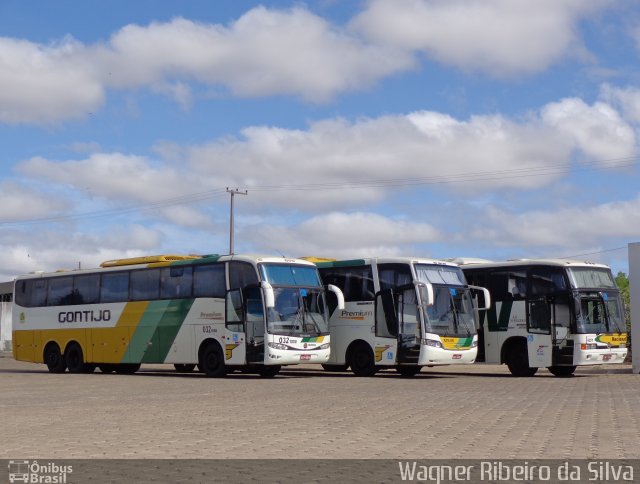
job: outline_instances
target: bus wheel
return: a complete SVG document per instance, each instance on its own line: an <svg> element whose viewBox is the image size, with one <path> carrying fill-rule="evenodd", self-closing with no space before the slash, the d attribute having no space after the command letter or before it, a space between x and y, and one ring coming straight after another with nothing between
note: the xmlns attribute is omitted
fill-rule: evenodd
<svg viewBox="0 0 640 484"><path fill-rule="evenodd" d="M115 370L115 365L111 364L101 364L103 365L99 365L98 367L102 373L113 373Z"/></svg>
<svg viewBox="0 0 640 484"><path fill-rule="evenodd" d="M115 365L115 372L118 374L131 375L136 373L140 368L141 364L134 364L128 363L130 364L119 364Z"/></svg>
<svg viewBox="0 0 640 484"><path fill-rule="evenodd" d="M219 345L210 342L202 351L200 357L198 365L201 371L205 373L206 376L211 377L223 377L226 373L226 368L223 355Z"/></svg>
<svg viewBox="0 0 640 484"><path fill-rule="evenodd" d="M174 364L174 367L177 373L188 373L193 372L196 366L195 364Z"/></svg>
<svg viewBox="0 0 640 484"><path fill-rule="evenodd" d="M573 375L576 369L576 366L553 366L548 368L548 369L554 376L559 377L569 377Z"/></svg>
<svg viewBox="0 0 640 484"><path fill-rule="evenodd" d="M537 371L537 368L533 368L529 366L527 348L526 343L523 344L519 343L517 344L513 344L507 353L506 360L507 365L512 375L516 377L529 377L534 376Z"/></svg>
<svg viewBox="0 0 640 484"><path fill-rule="evenodd" d="M268 378L272 378L276 376L280 371L282 366L278 365L262 365L258 370L258 372L261 377Z"/></svg>
<svg viewBox="0 0 640 484"><path fill-rule="evenodd" d="M322 368L326 371L331 372L343 372L347 370L348 369L348 365L346 364L342 365L326 364L321 364Z"/></svg>
<svg viewBox="0 0 640 484"><path fill-rule="evenodd" d="M44 361L48 368L49 372L54 373L64 373L66 369L66 363L60 351L59 346L55 343L49 343L45 349L44 356Z"/></svg>
<svg viewBox="0 0 640 484"><path fill-rule="evenodd" d="M65 359L66 365L70 373L83 373L85 370L85 366L83 358L83 353L81 347L76 343L72 343L66 348L65 355Z"/></svg>
<svg viewBox="0 0 640 484"><path fill-rule="evenodd" d="M422 367L420 366L416 366L412 365L410 366L406 366L402 365L404 366L398 366L397 365L396 370L401 376L406 377L412 377L419 373L420 373Z"/></svg>
<svg viewBox="0 0 640 484"><path fill-rule="evenodd" d="M363 344L359 344L352 348L349 357L349 365L356 376L372 376L375 374L376 370L373 352L371 350L367 345Z"/></svg>

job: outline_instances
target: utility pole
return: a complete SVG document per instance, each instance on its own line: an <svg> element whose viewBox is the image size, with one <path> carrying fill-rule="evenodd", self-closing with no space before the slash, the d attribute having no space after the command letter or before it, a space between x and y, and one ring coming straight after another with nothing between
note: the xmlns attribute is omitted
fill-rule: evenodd
<svg viewBox="0 0 640 484"><path fill-rule="evenodd" d="M230 256L234 254L234 195L246 195L248 194L247 190L241 191L237 188L231 189L227 186L226 191L231 194L230 213L230 233L229 252Z"/></svg>

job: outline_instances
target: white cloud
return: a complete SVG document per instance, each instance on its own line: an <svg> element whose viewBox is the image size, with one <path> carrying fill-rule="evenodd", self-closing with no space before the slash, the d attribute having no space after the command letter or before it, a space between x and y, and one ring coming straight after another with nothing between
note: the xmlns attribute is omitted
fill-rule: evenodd
<svg viewBox="0 0 640 484"><path fill-rule="evenodd" d="M35 178L43 179L65 185L71 185L80 190L86 190L92 196L97 196L128 204L132 201L154 202L204 190L203 185L198 183L197 179L170 166L154 167L151 162L144 157L117 153L96 153L87 158L79 160L53 161L40 157L34 157L19 164L18 169L22 174Z"/></svg>
<svg viewBox="0 0 640 484"><path fill-rule="evenodd" d="M640 123L640 89L635 87L618 88L609 84L606 84L601 87L601 98L605 101L613 105L618 108L624 117L629 121L635 123Z"/></svg>
<svg viewBox="0 0 640 484"><path fill-rule="evenodd" d="M388 218L378 214L365 212L347 213L333 212L328 214L313 217L296 226L261 225L245 228L242 233L243 239L258 241L262 250L293 256L313 256L338 258L392 255L398 255L416 245L440 240L441 236L438 230L428 224L420 222L410 222Z"/></svg>
<svg viewBox="0 0 640 484"><path fill-rule="evenodd" d="M112 227L105 233L69 232L65 230L50 230L38 231L38 235L33 237L33 231L5 231L0 237L0 250L5 256L5 262L0 270L0 281L10 280L17 275L35 271L71 270L78 268L79 264L84 268L96 267L103 261L120 258L147 255L157 249L161 242L161 233L139 225L128 225L119 227Z"/></svg>
<svg viewBox="0 0 640 484"><path fill-rule="evenodd" d="M570 207L548 211L536 210L522 213L510 212L493 207L487 210L487 217L482 223L482 227L478 226L472 230L472 236L477 239L488 241L498 246L535 247L556 247L564 250L572 248L583 248L615 238L630 239L637 238L640 224L640 198L632 200L611 202L587 207Z"/></svg>
<svg viewBox="0 0 640 484"><path fill-rule="evenodd" d="M497 77L529 74L541 71L568 55L586 55L579 38L577 24L585 16L604 7L608 1L554 0L523 1L519 0L404 0L391 2L384 0L372 0L366 9L352 21L352 28L377 42L406 49L423 51L436 61L466 70L478 70Z"/></svg>
<svg viewBox="0 0 640 484"><path fill-rule="evenodd" d="M45 193L40 190L33 188L23 184L9 181L0 182L0 223L6 223L17 222L40 218L49 216L55 212L69 209L69 202L60 197Z"/></svg>
<svg viewBox="0 0 640 484"><path fill-rule="evenodd" d="M80 160L53 161L38 157L22 162L17 169L24 175L75 188L92 196L103 197L121 206L136 203L147 204L207 192L206 199L225 196L223 187L238 187L249 190L250 196L241 202L255 212L283 206L290 212L326 212L330 210L361 209L383 201L389 192L407 186L446 187L469 194L500 188L526 190L543 187L563 176L575 153L591 162L632 156L636 151L635 132L611 105L601 102L590 105L575 97L543 106L539 113L531 113L527 118L515 120L499 115L473 116L463 121L438 112L426 111L354 120L330 119L313 123L305 131L255 125L242 130L240 138L225 137L204 145L184 146L159 142L154 149L164 160L151 160L144 157L119 153L97 153ZM207 217L191 212L183 219L194 227L203 223ZM176 218L177 209L165 214L177 221L184 213Z"/></svg>
<svg viewBox="0 0 640 484"><path fill-rule="evenodd" d="M176 100L183 109L188 109L193 101L191 81L222 88L239 96L294 95L313 102L326 102L343 91L363 89L390 74L412 68L415 61L410 53L396 48L369 44L303 8L279 10L256 7L228 25L198 23L182 18L146 26L130 24L115 32L108 42L87 45L68 37L56 44L44 45L18 39L0 37L0 122L48 124L86 116L104 104L106 88L125 89L145 87Z"/></svg>
<svg viewBox="0 0 640 484"><path fill-rule="evenodd" d="M103 65L109 68L109 85L128 87L154 83L171 76L187 76L206 84L223 85L236 94L243 96L261 96L279 94L293 94L317 102L325 101L345 90L359 90L386 75L412 67L413 60L410 54L396 49L363 43L355 37L333 26L325 20L302 8L287 10L271 10L264 7L258 7L249 11L228 26L203 24L180 18L167 23L154 23L148 26L129 25L114 34L105 48L99 51L103 58Z"/></svg>
<svg viewBox="0 0 640 484"><path fill-rule="evenodd" d="M636 151L635 131L621 117L619 113L610 105L602 102L597 102L590 106L580 99L574 98L569 98L545 106L542 111L542 119L550 126L562 133L574 139L576 146L591 160L603 160L628 157L634 155Z"/></svg>
<svg viewBox="0 0 640 484"><path fill-rule="evenodd" d="M25 123L50 124L63 120L84 117L103 104L105 96L104 87L93 66L84 59L84 46L78 42L71 39L65 39L57 44L44 46L25 41L8 38L0 38L0 122L12 124Z"/></svg>
<svg viewBox="0 0 640 484"><path fill-rule="evenodd" d="M427 111L348 122L341 118L312 123L308 130L293 130L264 126L245 128L240 139L225 138L190 149L190 166L219 186L239 186L246 188L265 186L282 186L282 191L270 193L271 201L286 203L297 193L300 207L321 203L323 208L376 202L383 199L387 190L417 179L422 179L438 186L451 186L475 193L499 187L529 189L544 186L562 176L560 168L570 165L573 153L594 161L630 156L636 152L635 132L610 105L600 102L589 105L578 99L567 99L541 107L540 113L532 113L528 118L516 121L500 115L473 116L466 120L459 120L445 114ZM353 189L350 182L373 181L364 188ZM322 193L312 191L313 187L323 187ZM342 189L328 191L328 185ZM387 180L381 184L375 180Z"/></svg>

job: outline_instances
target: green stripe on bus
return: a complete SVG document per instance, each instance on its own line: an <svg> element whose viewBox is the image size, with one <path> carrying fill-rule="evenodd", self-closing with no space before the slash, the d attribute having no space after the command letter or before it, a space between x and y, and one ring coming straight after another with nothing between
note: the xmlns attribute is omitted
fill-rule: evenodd
<svg viewBox="0 0 640 484"><path fill-rule="evenodd" d="M182 299L180 300L172 300L163 315L159 323L156 331L159 344L158 350L159 354L159 361L164 362L177 335L194 301L193 299Z"/></svg>
<svg viewBox="0 0 640 484"><path fill-rule="evenodd" d="M361 266L365 265L365 259L355 259L353 260L336 261L330 262L320 262L315 264L319 268L331 268L355 266Z"/></svg>
<svg viewBox="0 0 640 484"><path fill-rule="evenodd" d="M171 300L151 301L141 319L132 336L126 353L122 361L124 363L161 363L165 360L171 346L193 303L193 298L184 300Z"/></svg>

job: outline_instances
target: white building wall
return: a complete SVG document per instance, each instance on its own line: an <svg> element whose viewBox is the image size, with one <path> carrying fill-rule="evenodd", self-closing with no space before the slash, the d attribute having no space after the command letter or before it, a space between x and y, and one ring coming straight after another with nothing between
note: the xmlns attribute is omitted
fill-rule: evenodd
<svg viewBox="0 0 640 484"><path fill-rule="evenodd" d="M12 342L12 302L0 302L0 351L10 351Z"/></svg>
<svg viewBox="0 0 640 484"><path fill-rule="evenodd" d="M631 309L631 331L632 357L633 373L636 374L640 373L640 243L632 243L628 245L629 261L630 299Z"/></svg>

